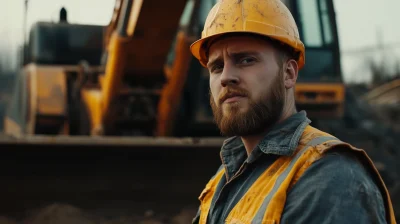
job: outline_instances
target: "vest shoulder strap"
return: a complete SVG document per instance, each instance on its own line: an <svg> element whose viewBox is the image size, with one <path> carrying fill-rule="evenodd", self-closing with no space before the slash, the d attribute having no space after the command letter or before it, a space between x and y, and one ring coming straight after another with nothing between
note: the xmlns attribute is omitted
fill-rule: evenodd
<svg viewBox="0 0 400 224"><path fill-rule="evenodd" d="M389 223L396 223L394 212L390 196L388 191L383 180L376 167L371 159L364 150L356 147L349 143L340 140L324 132L313 127L309 126L307 131L314 136L319 136L314 139L322 138L324 136L331 136L332 138L326 141L324 141L314 146L314 148L318 153L322 155L339 147L342 149L346 149L354 152L361 161L377 184L382 194L383 200L384 198L387 213L386 214L387 219ZM311 164L311 163L306 164L306 166L302 167L301 171L296 174L292 181L290 188L294 185L299 178L304 172Z"/></svg>

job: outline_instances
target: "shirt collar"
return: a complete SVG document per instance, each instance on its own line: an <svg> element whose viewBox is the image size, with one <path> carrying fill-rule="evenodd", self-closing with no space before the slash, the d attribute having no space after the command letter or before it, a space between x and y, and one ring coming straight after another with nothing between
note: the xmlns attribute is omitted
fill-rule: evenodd
<svg viewBox="0 0 400 224"><path fill-rule="evenodd" d="M308 119L305 111L301 111L296 113L274 127L259 143L257 148L253 150L255 154L259 153L257 149L266 154L271 154L287 156L293 155L294 152L298 145L301 136L305 128L311 121ZM229 154L240 149L244 149L244 146L240 137L239 136L235 136L225 140L222 147L222 155L229 153L226 151L230 151Z"/></svg>
<svg viewBox="0 0 400 224"><path fill-rule="evenodd" d="M300 111L274 127L263 139L259 144L259 147L261 151L267 154L273 154L287 156L291 156L295 151L298 145L298 143L303 132L306 127L311 121L307 117L305 111Z"/></svg>

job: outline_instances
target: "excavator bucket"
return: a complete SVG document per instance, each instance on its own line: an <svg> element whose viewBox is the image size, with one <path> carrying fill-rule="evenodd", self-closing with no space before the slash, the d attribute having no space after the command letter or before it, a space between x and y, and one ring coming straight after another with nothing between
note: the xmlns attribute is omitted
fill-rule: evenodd
<svg viewBox="0 0 400 224"><path fill-rule="evenodd" d="M149 212L168 223L165 219L170 220L184 210L190 211L187 215L194 216L198 205L198 197L206 182L220 165L219 150L223 139L213 138L208 139L180 138L160 138L130 137L124 138L104 137L100 138L59 136L58 137L36 136L17 138L3 136L0 141L2 151L0 159L1 168L0 203L0 216L5 216L21 222L30 218L31 212L51 206L58 205L67 205L104 219L113 220L123 217L145 217ZM131 222L117 222L121 223L133 223Z"/></svg>

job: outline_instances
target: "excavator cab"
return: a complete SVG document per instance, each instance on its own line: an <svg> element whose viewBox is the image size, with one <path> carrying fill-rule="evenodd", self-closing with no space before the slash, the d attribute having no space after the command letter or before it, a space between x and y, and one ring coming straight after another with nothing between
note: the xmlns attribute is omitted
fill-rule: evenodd
<svg viewBox="0 0 400 224"><path fill-rule="evenodd" d="M339 44L333 1L329 0L290 0L289 4L291 8L299 28L300 35L306 47L306 63L304 68L299 72L298 81L295 90L297 106L299 110L305 109L313 120L320 120L339 119L343 116L344 110L344 103L345 89L342 78Z"/></svg>
<svg viewBox="0 0 400 224"><path fill-rule="evenodd" d="M28 61L25 63L33 63L41 65L52 65L56 64L61 65L74 65L79 64L81 60L86 60L89 64L99 66L101 62L101 57L103 49L103 34L105 30L104 26L77 24L71 24L63 22L58 23L42 22L37 22L31 27L28 49Z"/></svg>
<svg viewBox="0 0 400 224"><path fill-rule="evenodd" d="M41 21L34 24L30 30L24 65L16 76L13 100L10 102L5 120L5 126L6 132L15 135L38 134L49 134L54 135L74 132L75 123L74 118L77 109L73 101L73 93L71 90L73 86L71 75L79 71L79 64L83 61L95 67L99 67L101 63L101 57L103 49L103 35L105 27L101 26L77 24L70 24L63 22L58 23L44 22Z"/></svg>

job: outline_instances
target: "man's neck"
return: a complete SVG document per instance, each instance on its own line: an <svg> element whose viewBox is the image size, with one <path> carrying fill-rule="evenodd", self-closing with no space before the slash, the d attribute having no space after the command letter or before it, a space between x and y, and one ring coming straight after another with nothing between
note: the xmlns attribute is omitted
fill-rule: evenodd
<svg viewBox="0 0 400 224"><path fill-rule="evenodd" d="M241 136L242 141L246 149L248 157L250 155L253 150L265 136L269 131L270 131L271 127L267 127L265 131L261 133L256 135L246 136ZM277 123L280 123L288 118L297 112L294 106L289 108L285 108L280 119Z"/></svg>

